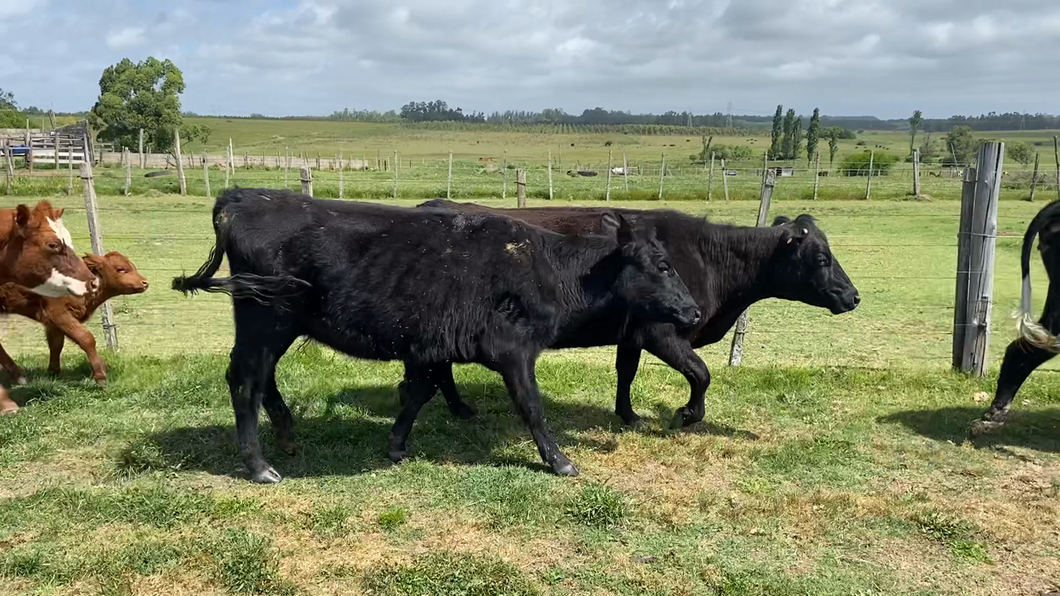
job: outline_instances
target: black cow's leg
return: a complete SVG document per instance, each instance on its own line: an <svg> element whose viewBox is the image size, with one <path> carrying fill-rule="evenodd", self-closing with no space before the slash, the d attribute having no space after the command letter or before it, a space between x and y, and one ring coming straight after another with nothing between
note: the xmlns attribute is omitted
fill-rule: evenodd
<svg viewBox="0 0 1060 596"><path fill-rule="evenodd" d="M390 435L389 457L391 461L396 463L405 458L407 452L406 443L414 422L420 410L434 395L437 389L437 384L429 367L405 364L405 379L399 386L399 391L403 407L395 422Z"/></svg>
<svg viewBox="0 0 1060 596"><path fill-rule="evenodd" d="M476 415L475 409L463 401L456 386L452 370L452 363L446 363L433 368L435 379L445 400L451 414L463 420L472 420Z"/></svg>
<svg viewBox="0 0 1060 596"><path fill-rule="evenodd" d="M534 370L534 358L527 356L514 358L498 366L516 409L530 429L543 461L558 475L567 476L578 476L578 470L561 451L548 430Z"/></svg>
<svg viewBox="0 0 1060 596"><path fill-rule="evenodd" d="M710 375L708 367L695 352L687 340L673 336L651 337L646 343L645 348L665 363L684 375L690 386L690 398L686 405L677 409L670 424L671 428L681 428L702 421L705 415L705 393L710 383Z"/></svg>
<svg viewBox="0 0 1060 596"><path fill-rule="evenodd" d="M1009 344L1004 357L994 400L985 414L979 419L972 422L969 433L974 437L998 428L1006 423L1011 403L1019 389L1030 374L1039 366L1054 357L1055 353L1031 346L1020 340L1016 340Z"/></svg>
<svg viewBox="0 0 1060 596"><path fill-rule="evenodd" d="M296 454L296 448L293 431L293 418L290 411L278 389L276 382L275 373L278 361L290 346L296 337L292 334L286 337L277 338L273 344L268 347L264 354L262 387L263 391L262 402L272 423L278 446L288 455Z"/></svg>
<svg viewBox="0 0 1060 596"><path fill-rule="evenodd" d="M641 353L641 347L619 345L616 354L616 366L617 380L615 412L622 420L625 425L637 427L643 424L642 420L633 410L631 404L631 386L638 370Z"/></svg>
<svg viewBox="0 0 1060 596"><path fill-rule="evenodd" d="M261 483L275 483L280 481L281 477L264 458L258 438L258 417L261 392L255 390L255 382L262 377L262 354L260 348L241 342L237 334L237 340L231 354L230 366L226 376L228 381L235 418L239 451L244 464L250 475L251 480Z"/></svg>

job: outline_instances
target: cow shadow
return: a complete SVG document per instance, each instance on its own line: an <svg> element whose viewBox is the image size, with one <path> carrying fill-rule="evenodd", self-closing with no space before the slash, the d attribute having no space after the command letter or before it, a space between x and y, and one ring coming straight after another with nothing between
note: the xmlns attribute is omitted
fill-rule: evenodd
<svg viewBox="0 0 1060 596"><path fill-rule="evenodd" d="M259 437L266 457L286 478L314 478L362 474L394 466L387 458L390 430L400 409L395 385L348 387L326 398L322 412L317 404L301 404L296 400L287 400L295 420L294 429L298 453L289 457L277 447L270 422L263 413ZM535 470L545 470L531 444L525 456L513 455L508 446L531 441L529 431L512 406L505 387L500 383L469 383L458 386L462 397L477 410L476 418L462 421L451 414L439 393L422 409L408 441L409 456L436 463L471 465L521 466ZM246 477L238 453L234 423L172 428L145 436L142 440L129 446L119 458L119 462L134 469L199 470L214 474ZM674 432L653 430L632 431L623 426L610 409L591 404L555 400L546 391L542 395L549 427L560 448L581 447L608 454L618 448L616 432L655 434ZM701 424L685 431L738 436L742 431ZM657 422L665 427L670 414ZM604 433L584 433L598 428Z"/></svg>
<svg viewBox="0 0 1060 596"><path fill-rule="evenodd" d="M1060 453L1060 408L1051 408L1043 410L1020 410L1015 408L1011 411L1008 422L1000 428L974 438L970 437L969 431L970 423L982 416L986 409L985 405L981 407L948 407L936 409L913 410L903 411L879 417L878 422L901 425L923 436L939 441L948 441L958 444L968 441L978 448L1021 447L1043 452Z"/></svg>

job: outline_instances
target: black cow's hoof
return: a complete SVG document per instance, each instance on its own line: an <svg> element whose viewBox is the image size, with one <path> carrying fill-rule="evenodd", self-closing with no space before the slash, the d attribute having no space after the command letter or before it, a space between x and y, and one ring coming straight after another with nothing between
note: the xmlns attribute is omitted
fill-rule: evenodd
<svg viewBox="0 0 1060 596"><path fill-rule="evenodd" d="M402 461L407 455L407 451L403 450L391 450L388 454L390 461L394 463L398 463Z"/></svg>
<svg viewBox="0 0 1060 596"><path fill-rule="evenodd" d="M280 448L282 452L289 456L293 456L297 454L297 449L296 445L293 441L281 439L277 439L277 443Z"/></svg>
<svg viewBox="0 0 1060 596"><path fill-rule="evenodd" d="M703 417L698 415L698 417L685 407L683 407L676 410L673 418L670 423L670 428L675 430L690 426L702 421Z"/></svg>
<svg viewBox="0 0 1060 596"><path fill-rule="evenodd" d="M560 467L553 469L555 473L560 476L571 477L577 477L579 473L575 466L572 463L568 462Z"/></svg>
<svg viewBox="0 0 1060 596"><path fill-rule="evenodd" d="M644 427L644 421L635 413L630 411L627 415L616 411L616 415L622 420L624 425L636 429L640 429Z"/></svg>
<svg viewBox="0 0 1060 596"><path fill-rule="evenodd" d="M262 470L251 474L251 481L262 484L275 484L281 482L282 478L278 472L270 466L269 466Z"/></svg>
<svg viewBox="0 0 1060 596"><path fill-rule="evenodd" d="M451 414L460 419L466 421L473 420L477 415L477 411L466 403L458 403L449 407Z"/></svg>

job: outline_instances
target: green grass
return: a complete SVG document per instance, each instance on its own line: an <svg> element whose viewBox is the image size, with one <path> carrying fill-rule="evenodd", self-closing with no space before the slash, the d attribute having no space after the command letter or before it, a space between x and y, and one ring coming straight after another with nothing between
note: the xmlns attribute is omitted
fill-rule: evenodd
<svg viewBox="0 0 1060 596"><path fill-rule="evenodd" d="M528 432L511 408L500 378L478 366L456 366L456 383L480 416L473 422L454 421L439 399L427 405L409 440L409 459L395 467L386 458L387 437L396 412L400 364L354 361L312 344L294 349L282 360L277 381L295 416L299 454L290 458L277 449L267 420L261 429L265 454L286 479L276 487L252 486L241 474L224 372L231 343L231 306L223 296L182 297L167 289L171 276L198 268L211 245L208 199L172 196L99 197L106 247L129 255L154 284L146 294L115 300L121 351L105 354L110 383L98 390L77 347L67 346L62 377L49 378L40 327L13 318L0 325L5 348L30 372L30 384L11 393L25 408L0 422L0 594L321 593L436 594L1023 594L1059 589L1060 553L1053 530L1060 510L1060 413L1055 363L1034 374L1019 395L1008 427L972 445L965 441L967 424L987 407L977 393L992 393L1001 352L1015 332L1009 314L1018 302L1019 239L1038 206L1005 199L1000 206L990 374L980 381L948 372L958 203L777 200L773 214L813 213L829 235L834 252L863 294L863 304L855 312L836 317L806 305L774 300L753 306L743 368L726 367L729 338L699 351L712 370L706 422L680 432L665 428L674 410L688 399L684 377L646 355L632 390L633 406L648 422L643 431L624 430L613 412L613 348L547 352L537 370L550 427L583 476L565 480L545 473ZM638 207L673 206L724 221L753 222L758 205L749 201L620 203ZM78 200L59 197L77 245L89 245ZM1046 276L1035 264L1036 305L1045 301Z"/></svg>

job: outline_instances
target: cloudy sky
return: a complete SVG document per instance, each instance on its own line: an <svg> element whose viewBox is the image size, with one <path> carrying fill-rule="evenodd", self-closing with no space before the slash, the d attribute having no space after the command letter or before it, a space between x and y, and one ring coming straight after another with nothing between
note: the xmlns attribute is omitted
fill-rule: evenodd
<svg viewBox="0 0 1060 596"><path fill-rule="evenodd" d="M1060 113L1060 0L551 0L147 0L0 0L0 87L13 92L20 105L63 110L87 109L96 101L101 70L121 59L171 58L185 74L184 109L206 114L324 114L340 108L393 109L411 100L441 99L470 111L559 107L574 113L593 106L636 111L724 111L731 101L734 113L770 113L778 102L806 113L818 105L825 114L901 117L918 108L931 118L996 110Z"/></svg>

